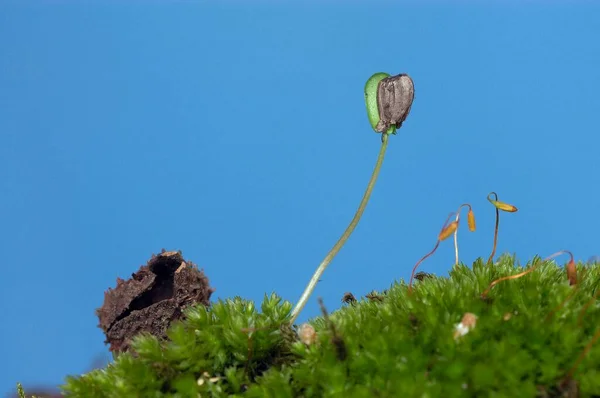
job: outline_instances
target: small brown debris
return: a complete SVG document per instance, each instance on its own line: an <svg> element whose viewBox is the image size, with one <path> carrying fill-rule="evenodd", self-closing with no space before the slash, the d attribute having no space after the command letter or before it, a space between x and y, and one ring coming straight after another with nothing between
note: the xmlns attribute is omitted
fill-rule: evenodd
<svg viewBox="0 0 600 398"><path fill-rule="evenodd" d="M460 323L456 325L454 334L454 338L456 339L466 334L476 326L477 316L472 313L465 313Z"/></svg>
<svg viewBox="0 0 600 398"><path fill-rule="evenodd" d="M383 302L383 296L379 295L374 291L366 295L366 296L369 300L374 301Z"/></svg>
<svg viewBox="0 0 600 398"><path fill-rule="evenodd" d="M461 323L467 327L467 328L471 328L475 327L477 319L477 317L475 314L471 313L465 313L462 319Z"/></svg>
<svg viewBox="0 0 600 398"><path fill-rule="evenodd" d="M175 272L176 274L182 271L187 265L183 260L182 262Z"/></svg>
<svg viewBox="0 0 600 398"><path fill-rule="evenodd" d="M306 345L311 345L315 343L316 341L317 335L315 330L313 326L307 323L305 323L300 326L298 333L298 335L301 341Z"/></svg>
<svg viewBox="0 0 600 398"><path fill-rule="evenodd" d="M342 300L340 300L344 303L349 304L353 304L357 302L357 301L355 297L351 292L346 292L343 296Z"/></svg>
<svg viewBox="0 0 600 398"><path fill-rule="evenodd" d="M428 273L421 271L420 271L415 274L414 278L420 281L422 281L427 278L432 278L434 277L433 274Z"/></svg>

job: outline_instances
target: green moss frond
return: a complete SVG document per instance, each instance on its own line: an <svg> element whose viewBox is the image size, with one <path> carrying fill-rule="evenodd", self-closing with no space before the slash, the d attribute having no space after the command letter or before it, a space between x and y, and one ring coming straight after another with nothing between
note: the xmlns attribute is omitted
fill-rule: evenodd
<svg viewBox="0 0 600 398"><path fill-rule="evenodd" d="M314 397L329 396L367 397L380 396L437 396L452 397L487 396L493 391L496 396L532 396L557 393L564 378L600 325L600 310L597 305L590 305L579 322L581 311L594 295L600 279L600 265L578 265L578 272L583 276L576 287L570 286L563 267L537 257L525 266L515 265L515 257L501 256L491 268L480 258L470 268L462 264L454 265L447 277L432 277L415 282L411 295L404 281L396 282L383 292L375 292L376 299L363 298L330 314L329 318L335 327L335 334L322 316L310 320L317 333L316 343L309 345L302 343L288 325L292 305L273 294L265 297L259 309L252 302L238 298L216 302L212 307L196 306L187 309L185 320L172 326L164 343L149 335L139 335L133 343L134 353L121 354L106 368L68 379L62 390L69 396L77 397L170 396ZM595 364L600 363L600 347L593 347L573 373L583 397L600 393L600 375ZM534 271L520 278L500 282L491 289L486 298L480 295L494 280L521 272L539 263ZM456 329L466 313L476 315L476 325L463 335L457 334ZM344 346L345 356L340 356L340 343Z"/></svg>

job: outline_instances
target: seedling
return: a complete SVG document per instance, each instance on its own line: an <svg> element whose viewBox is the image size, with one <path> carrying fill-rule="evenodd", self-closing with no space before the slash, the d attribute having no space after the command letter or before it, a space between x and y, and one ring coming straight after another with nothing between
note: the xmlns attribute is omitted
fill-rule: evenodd
<svg viewBox="0 0 600 398"><path fill-rule="evenodd" d="M374 130L382 134L382 142L374 170L363 197L353 218L343 234L324 258L312 277L291 314L290 324L294 323L307 302L315 287L325 270L352 234L363 214L372 192L381 168L387 147L389 134L396 134L396 130L400 128L410 111L414 97L414 85L412 80L406 73L394 76L384 73L376 73L366 82L364 94L369 121Z"/></svg>
<svg viewBox="0 0 600 398"><path fill-rule="evenodd" d="M497 284L503 281L517 279L530 273L536 269L539 265L552 259L553 258L558 256L562 254L568 254L570 257L570 259L567 269L572 262L574 265L574 260L573 256L571 252L566 250L562 250L547 257L541 261L532 266L527 270L518 274L504 277L500 278L496 280L492 281L488 288L480 296L485 299L490 290Z"/></svg>
<svg viewBox="0 0 600 398"><path fill-rule="evenodd" d="M588 317L583 328L584 316L600 295L600 288L594 290L599 269L584 268L578 276L572 252L562 250L540 261L538 257L525 272L494 280L482 294L488 304L496 302L496 308L484 305L469 295L457 296L479 285L481 278L500 270L504 276L516 263L509 258L497 262L497 269L483 268L479 259L472 268L456 267L448 279L416 271L420 264L435 253L442 241L454 235L455 261L459 263L457 234L462 207L468 207L467 219L469 230L475 232L475 217L470 204L463 204L447 218L437 237L435 247L414 265L408 287L409 302L414 279L431 281L420 284L419 293L426 294L418 307L406 302L407 294L402 283L380 292L374 290L359 302L350 291L341 300L347 304L331 320L320 298L323 325L319 332L309 323L301 324L296 333L294 324L325 269L349 238L363 214L381 168L390 134L396 134L409 113L414 99L414 86L411 78L404 74L393 76L378 72L367 81L364 92L369 122L382 141L375 168L361 202L350 224L319 266L290 315L291 304L274 295L264 301L260 313L254 303L238 298L212 304L208 300L212 291L203 275L193 274L178 252L164 252L127 281L119 280L117 286L135 288L134 294L115 296L103 306L108 320L100 323L115 332L116 340L125 331L140 332L132 324L152 325L161 334L136 337L132 344L133 352L124 354L105 369L70 378L64 390L70 396L199 396L199 392L230 397L249 389L248 396L305 396L335 395L358 396L528 396L538 390L538 396L578 396L578 384L572 377L578 368L581 375L582 396L598 396L600 381L597 364L592 360L590 351L600 338L600 330L589 330L595 320ZM527 279L515 282L513 291L486 297L498 282L520 278L532 272L542 264L561 254L568 254L570 259L565 268L570 287L566 299L547 315L547 306L538 302L540 297L554 301L554 293L566 291L564 275L557 275L554 262ZM580 311L578 321L557 322L532 333L530 319L550 318L579 292L593 297ZM496 193L492 192L486 197L497 211L492 252L486 264L492 264L496 253L500 210L516 213L517 207L499 201ZM573 364L563 380L557 380L554 374L573 351L562 346L574 343L581 351L567 360ZM453 330L443 328L459 307L464 315ZM452 332L455 340L464 339L462 349L454 350L447 345ZM463 313L468 307L494 323L478 321L475 313ZM504 333L488 333L499 323L506 325ZM170 316L147 317L162 307ZM173 309L184 318L171 326ZM131 318L135 320L119 327L119 320ZM168 294L155 294L161 286L169 290ZM585 347L581 347L580 333L586 335ZM480 337L472 335L475 327L481 328ZM556 342L549 340L558 333L563 337ZM18 389L20 398L26 398L20 383ZM180 289L184 280L192 288ZM565 387L556 392L558 381Z"/></svg>
<svg viewBox="0 0 600 398"><path fill-rule="evenodd" d="M515 206L498 201L498 196L495 192L491 192L487 197L488 201L494 205L496 213L495 229L494 236L493 247L492 252L487 262L488 265L492 263L496 251L497 245L497 241L499 225L499 211L501 210L507 212L515 212L519 210ZM495 199L489 198L494 195Z"/></svg>
<svg viewBox="0 0 600 398"><path fill-rule="evenodd" d="M460 217L460 212L463 207L468 207L468 212L467 217L468 227L471 232L474 232L476 229L476 223L474 213L470 204L462 204L457 211L455 220L458 224ZM459 261L459 257L458 246L457 236L458 228L454 232L455 257L455 262L458 266Z"/></svg>
<svg viewBox="0 0 600 398"><path fill-rule="evenodd" d="M458 226L459 221L453 221L449 223L450 219L456 213L450 213L439 234L435 245L433 249L419 260L415 265L412 270L411 277L409 282L408 291L409 295L412 291L412 284L415 274L417 267L426 259L435 253L441 242L451 236L453 232L455 232Z"/></svg>

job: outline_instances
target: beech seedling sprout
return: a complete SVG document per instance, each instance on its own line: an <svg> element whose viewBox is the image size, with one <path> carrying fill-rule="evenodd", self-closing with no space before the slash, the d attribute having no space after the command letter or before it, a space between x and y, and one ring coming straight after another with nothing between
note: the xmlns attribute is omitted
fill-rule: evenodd
<svg viewBox="0 0 600 398"><path fill-rule="evenodd" d="M346 242L356 227L363 214L372 192L381 168L387 147L389 134L396 134L396 130L400 128L410 111L414 97L414 85L412 80L406 73L394 76L384 73L376 73L369 78L365 85L364 92L365 100L369 121L374 130L382 134L382 142L376 164L362 199L350 223L339 239L327 254L318 267L291 313L290 324L293 324L306 304L316 285L325 270Z"/></svg>
<svg viewBox="0 0 600 398"><path fill-rule="evenodd" d="M441 242L451 236L457 228L459 222L455 221L449 222L452 217L455 213L450 213L443 226L439 234L435 245L433 249L419 260L415 265L412 270L412 271L408 287L408 293L410 294L412 291L412 284L415 274L415 272L419 265L426 259L435 253L439 246Z"/></svg>
<svg viewBox="0 0 600 398"><path fill-rule="evenodd" d="M468 227L471 232L474 232L476 229L476 224L475 217L474 213L470 204L462 204L457 211L455 221L458 223L460 219L460 212L463 207L468 207L468 212L467 217ZM458 244L457 237L458 227L454 232L455 259L455 263L457 264L459 263L459 259Z"/></svg>
<svg viewBox="0 0 600 398"><path fill-rule="evenodd" d="M497 242L499 223L499 211L501 210L507 212L516 212L519 210L515 206L502 202L498 201L498 196L495 192L491 192L487 197L488 201L494 205L496 213L495 229L492 253L488 259L487 264L491 264L496 251L497 246ZM493 194L496 199L490 199Z"/></svg>

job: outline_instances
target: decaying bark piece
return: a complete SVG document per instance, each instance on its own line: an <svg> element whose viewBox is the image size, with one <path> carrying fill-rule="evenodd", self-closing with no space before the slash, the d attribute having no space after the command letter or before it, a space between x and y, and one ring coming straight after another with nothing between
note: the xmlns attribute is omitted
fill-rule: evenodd
<svg viewBox="0 0 600 398"><path fill-rule="evenodd" d="M161 254L152 256L150 260L127 280L118 278L116 288L106 290L103 306L95 311L99 319L99 327L104 331L106 338L105 343L110 344L110 352L123 352L128 350L132 338L142 332L147 332L160 338L165 338L166 330L172 322L183 318L182 310L189 305L200 303L206 306L210 305L210 297L214 290L209 285L208 277L192 263L184 261L180 252L171 251L167 252L163 250Z"/></svg>

